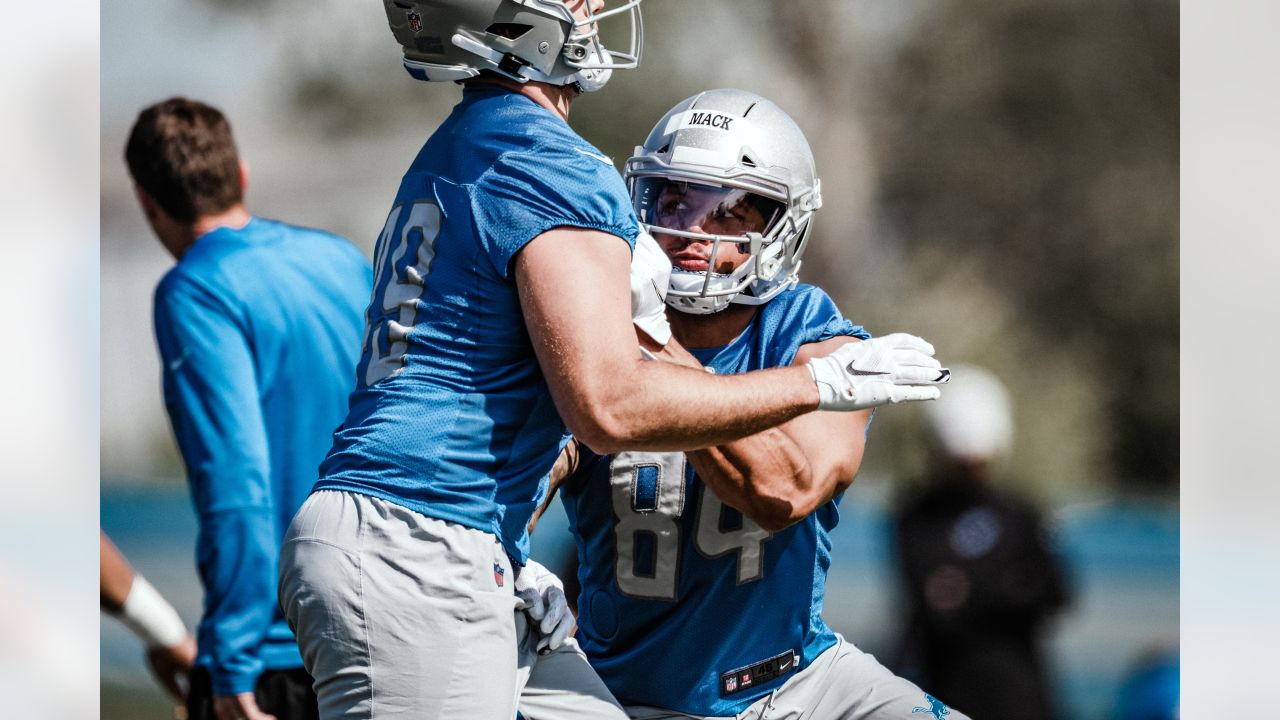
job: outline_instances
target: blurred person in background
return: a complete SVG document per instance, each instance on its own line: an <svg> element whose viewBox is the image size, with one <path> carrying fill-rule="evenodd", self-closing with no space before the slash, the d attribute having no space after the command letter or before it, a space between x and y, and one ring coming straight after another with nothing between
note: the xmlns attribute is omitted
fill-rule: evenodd
<svg viewBox="0 0 1280 720"><path fill-rule="evenodd" d="M125 157L141 208L158 239L177 261L155 291L154 323L163 369L163 394L173 430L186 467L199 528L196 546L198 571L205 590L204 610L197 632L198 650L187 699L190 720L251 720L316 717L316 698L291 632L279 610L276 594L277 562L283 531L315 482L318 467L346 410L371 283L370 265L358 249L340 236L253 216L243 204L248 168L240 161L228 122L219 110L192 99L172 98L142 110L127 141Z"/></svg>
<svg viewBox="0 0 1280 720"><path fill-rule="evenodd" d="M1045 622L1065 605L1068 594L1058 562L1047 542L1040 513L1022 498L993 486L995 462L1010 448L1013 421L1009 393L992 373L980 367L956 366L956 378L942 399L923 408L932 441L931 467L925 488L903 507L896 523L899 557L911 610L896 664L900 672L921 682L973 717L985 720L1019 720L1056 717L1055 702L1048 682L1043 645Z"/></svg>
<svg viewBox="0 0 1280 720"><path fill-rule="evenodd" d="M153 675L172 696L180 701L186 701L188 677L196 656L196 642L171 604L144 578L136 572L104 532L100 532L100 604L103 610L120 620L143 641L147 649L147 660Z"/></svg>

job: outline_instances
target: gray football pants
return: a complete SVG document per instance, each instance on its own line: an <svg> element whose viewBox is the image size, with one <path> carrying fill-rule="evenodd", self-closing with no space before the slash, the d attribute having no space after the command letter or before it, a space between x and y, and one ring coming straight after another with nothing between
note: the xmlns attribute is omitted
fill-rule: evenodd
<svg viewBox="0 0 1280 720"><path fill-rule="evenodd" d="M379 499L348 492L324 491L311 494L294 519L282 545L279 595L282 609L298 640L304 664L314 678L321 720L412 718L416 720L509 720L514 717L517 693L517 643L515 623L514 574L504 550L493 535L429 517Z"/></svg>
<svg viewBox="0 0 1280 720"><path fill-rule="evenodd" d="M585 655L572 637L554 651L544 656L537 656L535 648L539 633L531 627L524 612L516 613L517 636L519 640L518 685L521 690L519 697L519 711L524 720L628 720L627 715L589 664Z"/></svg>
<svg viewBox="0 0 1280 720"><path fill-rule="evenodd" d="M863 652L837 635L838 643L818 656L814 662L791 678L771 694L760 699L734 718L724 720L970 720L967 716L942 704L912 683L891 673L871 655ZM657 708L627 705L626 709L632 720L685 720L696 717Z"/></svg>

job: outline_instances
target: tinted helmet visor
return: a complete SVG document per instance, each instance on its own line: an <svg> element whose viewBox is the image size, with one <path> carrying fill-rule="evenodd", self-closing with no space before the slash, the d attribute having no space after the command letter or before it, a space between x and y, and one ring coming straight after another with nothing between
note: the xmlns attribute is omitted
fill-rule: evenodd
<svg viewBox="0 0 1280 720"><path fill-rule="evenodd" d="M785 203L743 189L702 184L661 177L641 177L635 181L634 193L637 215L642 222L655 228L724 236L744 236L748 233L767 235L784 215Z"/></svg>

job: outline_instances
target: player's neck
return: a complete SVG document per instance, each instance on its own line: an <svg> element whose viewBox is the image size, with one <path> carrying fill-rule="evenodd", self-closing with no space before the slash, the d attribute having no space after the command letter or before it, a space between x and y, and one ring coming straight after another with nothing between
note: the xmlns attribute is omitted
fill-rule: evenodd
<svg viewBox="0 0 1280 720"><path fill-rule="evenodd" d="M529 98L566 122L573 102L580 93L571 85L559 86L537 81L529 81L522 83L494 74L487 74L482 77L467 82L496 84Z"/></svg>
<svg viewBox="0 0 1280 720"><path fill-rule="evenodd" d="M215 214L204 215L198 216L191 226L192 237L193 241L198 238L221 227L236 229L242 228L248 224L252 217L243 204L238 204L228 209Z"/></svg>
<svg viewBox="0 0 1280 720"><path fill-rule="evenodd" d="M721 347L728 344L738 337L755 316L759 306L732 304L721 312L705 315L698 315L683 313L673 309L668 309L667 314L674 336L687 348L704 348Z"/></svg>
<svg viewBox="0 0 1280 720"><path fill-rule="evenodd" d="M164 229L156 228L163 244L178 261L200 237L221 227L240 229L247 225L253 217L242 204L238 204L222 212L198 216L191 224L177 225Z"/></svg>

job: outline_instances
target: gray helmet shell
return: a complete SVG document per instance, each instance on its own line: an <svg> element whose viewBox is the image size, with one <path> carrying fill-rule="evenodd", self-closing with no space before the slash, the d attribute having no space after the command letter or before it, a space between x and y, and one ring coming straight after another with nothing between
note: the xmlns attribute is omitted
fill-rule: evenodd
<svg viewBox="0 0 1280 720"><path fill-rule="evenodd" d="M754 93L729 88L703 92L679 103L663 116L625 165L625 176L639 215L646 215L636 191L637 180L647 177L662 177L686 182L743 189L784 203L785 214L766 234L724 239L749 244L750 258L731 275L709 273L673 272L673 286L666 297L669 305L685 312L701 314L723 310L729 303L762 304L796 282L814 212L821 206L821 185L810 146L796 122L776 104ZM671 234L668 230L645 224L650 234ZM693 236L697 233L675 233Z"/></svg>
<svg viewBox="0 0 1280 720"><path fill-rule="evenodd" d="M562 0L383 0L389 26L403 50L405 69L415 78L427 81L456 81L471 78L488 69L520 82L532 80L558 85L576 84L581 90L592 91L604 86L613 70L638 67L643 39L643 28L639 6L642 0L627 0L620 7L577 19ZM627 14L631 20L631 47L626 53L608 50L599 39L598 24L602 19Z"/></svg>

